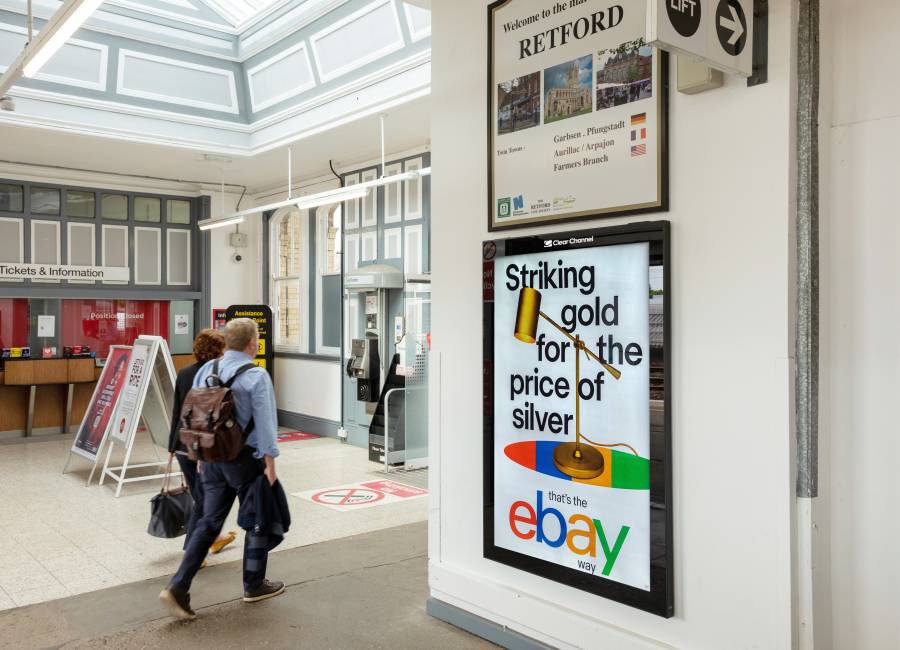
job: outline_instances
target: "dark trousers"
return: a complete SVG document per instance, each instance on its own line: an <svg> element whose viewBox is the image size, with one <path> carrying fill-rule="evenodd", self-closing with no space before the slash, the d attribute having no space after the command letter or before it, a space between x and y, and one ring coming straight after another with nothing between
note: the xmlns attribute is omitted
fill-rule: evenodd
<svg viewBox="0 0 900 650"><path fill-rule="evenodd" d="M197 468L197 463L186 456L181 454L176 454L176 459L179 465L185 481L189 488L192 498L194 502L194 506L186 527L186 534L183 548L187 549L189 540L198 522L202 517L204 510L203 506L204 498L203 486Z"/></svg>
<svg viewBox="0 0 900 650"><path fill-rule="evenodd" d="M207 553L210 546L218 536L236 498L242 500L253 481L263 473L264 465L262 460L254 458L250 448L245 448L235 461L220 463L204 463L200 479L204 493L203 512L188 540L182 562L170 584L187 592ZM255 591L265 579L269 542L267 536L248 531L245 536L243 572L244 591Z"/></svg>

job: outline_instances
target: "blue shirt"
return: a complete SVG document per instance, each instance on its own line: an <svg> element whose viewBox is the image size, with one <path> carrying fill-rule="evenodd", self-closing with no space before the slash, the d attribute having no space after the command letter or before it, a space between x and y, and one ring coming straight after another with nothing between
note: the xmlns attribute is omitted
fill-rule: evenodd
<svg viewBox="0 0 900 650"><path fill-rule="evenodd" d="M245 430L251 418L254 422L254 428L247 438L246 444L255 449L254 456L259 459L266 455L276 458L280 453L277 444L277 412L273 385L266 370L256 367L241 374L231 387L239 425ZM253 362L252 358L242 352L228 349L219 360L219 377L223 383L228 381L240 367ZM205 381L212 373L212 368L215 361L208 361L198 372L193 383L194 387L206 386Z"/></svg>

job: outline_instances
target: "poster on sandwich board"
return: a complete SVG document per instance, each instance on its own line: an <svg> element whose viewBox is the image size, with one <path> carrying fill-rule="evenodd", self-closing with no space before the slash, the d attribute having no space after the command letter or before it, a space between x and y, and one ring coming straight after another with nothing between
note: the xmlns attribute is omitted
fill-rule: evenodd
<svg viewBox="0 0 900 650"><path fill-rule="evenodd" d="M71 452L79 455L91 461L95 461L105 440L118 397L124 385L130 356L131 346L111 346L103 369L74 440Z"/></svg>
<svg viewBox="0 0 900 650"><path fill-rule="evenodd" d="M167 448L174 392L175 376L174 365L165 339L157 336L141 335L134 343L128 365L125 382L114 413L110 435L115 442L126 446L130 445L142 419L157 447Z"/></svg>
<svg viewBox="0 0 900 650"><path fill-rule="evenodd" d="M647 0L575 0L555 3L542 0L499 0L488 7L488 118L489 230L497 230L602 216L615 216L667 209L667 54L645 44Z"/></svg>
<svg viewBox="0 0 900 650"><path fill-rule="evenodd" d="M673 614L671 523L671 434L669 402L668 291L668 221L608 228L485 242L484 337L484 437L485 507L484 556L490 559L666 617Z"/></svg>

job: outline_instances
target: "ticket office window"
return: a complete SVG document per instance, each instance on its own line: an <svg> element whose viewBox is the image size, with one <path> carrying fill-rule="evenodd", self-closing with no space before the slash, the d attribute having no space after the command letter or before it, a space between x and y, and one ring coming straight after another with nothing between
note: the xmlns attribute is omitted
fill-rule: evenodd
<svg viewBox="0 0 900 650"><path fill-rule="evenodd" d="M86 346L101 359L105 358L111 345L131 345L140 335L158 335L167 340L173 353L189 353L194 334L193 317L195 302L186 300L176 301L15 298L0 298L0 348L31 348L31 358L41 358L45 348L56 348L54 356L63 357L65 347ZM40 316L52 318L51 336L39 336L42 332L38 325ZM182 341L174 341L179 335Z"/></svg>
<svg viewBox="0 0 900 650"><path fill-rule="evenodd" d="M141 335L158 335L169 340L170 334L169 320L170 303L166 301L113 300L90 300L62 299L60 343L62 347L87 345L101 358L105 358L111 345L130 345Z"/></svg>

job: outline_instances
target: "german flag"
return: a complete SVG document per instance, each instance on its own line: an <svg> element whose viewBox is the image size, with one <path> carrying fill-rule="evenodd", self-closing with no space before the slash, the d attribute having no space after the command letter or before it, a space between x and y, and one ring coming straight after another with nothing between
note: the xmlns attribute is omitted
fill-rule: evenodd
<svg viewBox="0 0 900 650"><path fill-rule="evenodd" d="M630 119L631 119L630 123L632 127L633 126L647 123L646 122L646 113L640 113L642 114L632 115Z"/></svg>

